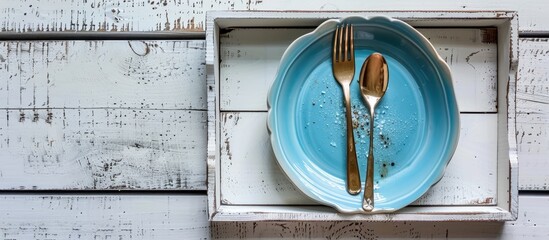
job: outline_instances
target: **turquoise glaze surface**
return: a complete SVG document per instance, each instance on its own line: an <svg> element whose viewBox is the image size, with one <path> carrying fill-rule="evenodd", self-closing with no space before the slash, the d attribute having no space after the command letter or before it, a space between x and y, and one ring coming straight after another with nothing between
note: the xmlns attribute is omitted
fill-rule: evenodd
<svg viewBox="0 0 549 240"><path fill-rule="evenodd" d="M340 20L328 20L311 33L304 35L291 44L283 56L274 82L268 95L269 111L268 124L271 135L272 146L278 162L291 181L305 194L320 203L334 207L341 212L350 213L362 212L362 193L355 196L349 195L345 189L346 161L345 112L341 88L333 77L331 59L333 33L337 24L352 23L355 28L355 77L351 85L352 110L354 133L362 182L364 186L369 139L369 114L358 87L358 77L363 61L373 52L384 54L389 68L389 84L387 92L377 107L374 124L374 150L375 164L374 171L375 213L395 211L415 201L440 179L457 146L459 134L459 114L448 66L443 62L427 39L414 29L402 21L380 16L367 18L351 17Z"/></svg>

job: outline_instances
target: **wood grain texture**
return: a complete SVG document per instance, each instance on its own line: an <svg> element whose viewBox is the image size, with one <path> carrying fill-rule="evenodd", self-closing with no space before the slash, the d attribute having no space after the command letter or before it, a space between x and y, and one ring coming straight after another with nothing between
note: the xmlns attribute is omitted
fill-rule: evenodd
<svg viewBox="0 0 549 240"><path fill-rule="evenodd" d="M520 190L549 190L549 173L547 170L549 167L549 63L549 43L548 39L542 38L525 38L520 40L520 60L519 77L517 83L517 139L520 165L519 186Z"/></svg>
<svg viewBox="0 0 549 240"><path fill-rule="evenodd" d="M146 196L136 195L3 195L0 199L0 238L5 239L157 239L209 239L211 234L213 239L278 239L282 238L297 239L307 238L320 239L357 239L420 238L469 238L492 239L544 239L549 237L549 224L546 219L548 212L549 196L520 196L520 211L518 220L504 223L486 222L365 222L359 223L342 221L314 222L220 222L212 223L211 228L206 217L206 196L183 195L179 196L167 195Z"/></svg>
<svg viewBox="0 0 549 240"><path fill-rule="evenodd" d="M0 120L0 189L163 189L206 190L206 166L203 162L206 157L206 99L204 48L204 41L5 41L0 44L0 108L3 115Z"/></svg>
<svg viewBox="0 0 549 240"><path fill-rule="evenodd" d="M121 31L203 31L203 25L204 11L209 8L208 2L195 0L189 1L174 1L160 0L156 1L144 0L96 0L92 1L84 0L48 0L44 1L24 0L9 0L1 2L0 9L2 15L0 28L4 32L43 32L66 31L86 31L101 32L110 31L114 32Z"/></svg>
<svg viewBox="0 0 549 240"><path fill-rule="evenodd" d="M206 197L190 195L161 195L153 196L131 195L59 195L55 196L45 195L1 195L0 200L0 239L48 239L52 240L71 239L209 239L209 226L206 215Z"/></svg>
<svg viewBox="0 0 549 240"><path fill-rule="evenodd" d="M2 32L43 32L62 31L95 32L111 31L115 32L128 31L171 31L184 32L203 31L206 11L213 10L286 10L329 11L385 10L389 9L403 11L418 10L426 11L443 10L476 11L481 10L517 10L521 17L520 26L520 31L549 31L549 23L539 19L545 19L546 14L545 9L549 8L549 3L542 0L530 0L520 1L506 0L502 1L494 0L475 1L459 0L432 0L424 1L420 6L415 2L404 2L396 0L380 1L340 1L334 0L320 1L310 0L302 1L280 0L221 1L213 0L170 1L164 0L153 1L147 0L47 0L43 1L25 0L4 0L0 5L0 28Z"/></svg>
<svg viewBox="0 0 549 240"><path fill-rule="evenodd" d="M416 1L404 2L395 0L358 2L344 1L295 1L283 0L223 1L69 0L0 0L0 31L12 33L58 31L86 32L159 31L191 32L203 30L203 17L206 10L237 9L264 10L268 9L323 10L391 9L400 10L412 9L437 10L518 9L520 17L520 32L549 31L549 21L544 21L549 2L540 0L505 1L427 0L418 5ZM132 156L139 155L139 151L129 149L132 143L145 139L143 145L152 146L154 142L146 135L165 133L157 121L175 121L164 108L192 108L205 109L204 105L193 105L186 99L172 100L189 94L166 93L166 88L159 90L158 86L135 87L135 83L110 83L103 86L92 86L89 93L87 79L82 87L67 88L38 94L38 101L31 100L33 85L23 85L24 91L18 104L17 87L9 95L6 89L0 91L0 111L7 117L1 117L0 144L4 153L7 142L6 136L21 136L26 147L36 143L36 155L28 155L37 158L29 175L40 174L41 177L22 181L30 190L44 179L46 184L78 189L82 187L91 186L85 178L72 173L56 179L70 183L52 183L44 177L48 171L55 173L55 168L39 162L50 157L47 153L55 150L37 150L50 143L48 139L62 139L46 124L51 111L51 121L61 125L58 112L68 106L71 124L76 125L75 117L80 110L85 115L77 121L93 126L95 121L120 121L123 130L113 127L83 127L103 132L97 137L84 138L85 133L69 133L77 127L62 132L73 134L73 140L63 140L72 148L79 140L99 142L108 139L125 139L117 150L112 150L114 145L94 147L97 152L117 152L110 155L123 155L129 151ZM143 194L131 196L124 195L92 196L19 195L13 196L3 194L0 198L0 239L71 239L86 238L107 239L207 239L210 235L206 219L205 196L197 196L200 200L190 199L195 196L172 196ZM413 223L409 222L373 223L332 222L300 223L214 223L213 237L225 239L258 238L266 239L295 238L361 238L366 239L389 238L448 238L539 239L549 238L547 219L549 198L545 196L520 196L520 212L518 221L505 223ZM547 48L546 39L521 39L521 65L517 99L517 137L519 141L521 190L547 190L546 158L547 152L547 112L546 103L547 77L546 64ZM31 61L37 64L47 64L32 54L21 60L22 54L6 58L5 50L0 50L0 88L5 87L4 82L9 75L3 75L5 61L20 62L23 72L28 71ZM188 69L189 76L203 76L203 50L191 50L179 56L192 57L190 65L202 69L195 72ZM128 168L112 171L120 173L135 172L135 176L124 176L135 186L167 186L163 184L146 185L139 179L144 170L127 170L137 166L129 162L122 164ZM105 71L93 66L96 71L86 71L90 64L64 65L70 76L86 75L90 77ZM91 55L89 62L96 63L96 59L105 59L84 48L74 48L80 58ZM125 113L130 116L142 105L151 102L156 105L143 106L143 110L157 116L148 118L142 113L137 117L120 117ZM108 118L91 117L104 107L109 107L104 111L119 112L120 116ZM25 123L8 131L5 123L21 117L20 112L24 112ZM104 188L117 189L106 177L100 176L97 181ZM184 112L173 115L198 121L195 113ZM148 123L130 130L131 124L144 117ZM99 160L93 164L98 174L111 174L99 170L101 163L108 162ZM66 87L77 83L70 83L72 76L58 84ZM0 183L6 180L6 171L0 171ZM123 48L115 47L103 51L103 55ZM137 67L155 66L154 60ZM163 98L151 96L157 91L163 92ZM30 130L47 130L49 133L30 133ZM154 163L163 164L167 161L151 158ZM179 57L174 57L170 62L180 63ZM193 91L205 85L200 85L188 88ZM51 96L51 106L43 96ZM120 105L129 109L117 111ZM16 99L11 103L7 106L7 99ZM0 160L13 164L2 156ZM188 79L187 75L174 80ZM162 113L150 109L164 109ZM171 102L165 106L160 106L165 101ZM32 123L36 117L34 107L38 115L36 122ZM42 71L34 71L35 75L40 75ZM161 71L171 71L175 66ZM59 53L65 47L60 44ZM38 89L45 83L37 83ZM13 133L20 129L24 133ZM121 179L115 176L115 183ZM113 67L104 65L102 69ZM147 96L145 101L139 96ZM169 182L166 178L160 182Z"/></svg>
<svg viewBox="0 0 549 240"><path fill-rule="evenodd" d="M128 108L151 109L206 109L205 63L204 56L204 41L200 40L190 41L5 41L0 43L0 108Z"/></svg>
<svg viewBox="0 0 549 240"><path fill-rule="evenodd" d="M299 191L284 174L276 162L266 125L267 114L263 112L223 112L220 119L221 123L221 195L221 203L227 205L277 205L316 204ZM497 148L495 140L497 133L497 116L493 114L461 114L461 123L460 140L455 154L450 162L443 178L424 196L416 201L413 205L494 205L497 201L496 191L497 179ZM363 178L366 165L365 156L359 155L359 163ZM364 146L356 149L364 149Z"/></svg>
<svg viewBox="0 0 549 240"><path fill-rule="evenodd" d="M213 239L243 239L247 238L274 239L301 239L305 238L312 239L381 239L418 238L439 239L454 238L463 239L468 238L491 239L544 239L549 237L549 223L546 219L549 201L548 196L520 196L519 216L517 220L503 223L491 222L360 222L338 221L312 222L213 222L211 228Z"/></svg>
<svg viewBox="0 0 549 240"><path fill-rule="evenodd" d="M518 194L517 181L518 177L515 136L515 94L508 94L507 90L514 92L518 56L518 20L515 12L452 12L443 13L439 12L386 12L391 16L409 19L414 26L429 28L451 28L451 30L476 29L488 26L498 26L498 34L491 30L486 43L497 43L497 68L481 74L493 75L487 79L497 79L498 84L476 84L474 77L462 78L474 83L466 88L465 98L484 94L480 90L496 91L498 111L495 115L497 119L491 123L497 134L488 141L496 145L497 164L492 170L492 175L496 170L497 180L495 195L498 199L483 199L476 204L495 200L497 205L479 206L426 206L405 208L405 213L360 217L343 215L332 212L328 213L319 208L290 205L243 205L222 199L223 189L219 186L226 173L219 160L224 143L221 134L222 115L232 112L265 112L263 108L253 109L246 108L226 109L220 108L223 99L216 90L208 92L209 102L208 115L217 131L213 136L217 149L209 149L209 167L213 167L209 173L217 174L213 181L209 181L209 189L214 188L215 196L211 196L210 219L214 221L304 221L329 220L388 221L392 220L409 221L477 221L512 220L517 218ZM265 25L271 28L284 27L315 26L328 17L338 17L354 13L351 12L326 12L322 13L302 11L285 13L277 12L221 12L208 14L208 26L211 26L206 34L207 44L207 58L208 74L214 77L216 87L223 88L223 72L220 66L229 62L222 58L223 50L218 51L216 46L225 40L222 35L236 34L239 30L259 31ZM261 90L261 81L246 81L259 87L253 87L240 83L251 76L237 72L233 82L241 84L240 92L229 95L231 100L244 96L244 101L238 101L243 105L257 100L248 92ZM246 38L242 45L234 44L236 58L247 58L247 54L241 51L239 56L238 48L255 45ZM481 131L471 131L474 139L486 137L487 125L479 124ZM258 59L248 61L249 68L254 69L262 64ZM451 34L450 43L452 39L468 39L467 34ZM242 150L229 142L230 147L226 147L235 159L233 150ZM472 70L460 73L468 76L477 76ZM463 64L470 57L478 55L480 51L470 52ZM254 138L254 146L259 146L263 141L259 138ZM246 129L250 136L255 134L253 129ZM493 112L481 111L477 114L487 115ZM265 75L251 77L255 79L262 79ZM474 113L461 109L462 113L469 114ZM475 148L482 148L482 144L477 144ZM463 171L471 170L468 165ZM262 35L249 33L248 36ZM464 177L472 174L468 171ZM438 33L440 39L446 40ZM242 154L247 157L248 151ZM232 71L234 66L228 66ZM479 101L483 105L487 102ZM249 153L259 151L255 149ZM471 105L476 104L474 99ZM490 64L496 65L494 61Z"/></svg>
<svg viewBox="0 0 549 240"><path fill-rule="evenodd" d="M220 36L220 57L222 61L220 65L220 111L227 111L249 110L258 111L267 111L266 96L277 72L278 64L282 55L289 44L301 35L312 31L312 29L280 29L278 34L272 34L272 29L236 29ZM452 72L455 92L459 107L462 112L496 112L497 84L497 44L494 38L496 33L495 29L417 29L431 40L440 55L448 64ZM361 62L356 64L361 67Z"/></svg>
<svg viewBox="0 0 549 240"><path fill-rule="evenodd" d="M263 112L222 112L221 117L221 153L220 158L221 177L220 181L221 195L221 204L230 205L274 205L317 204L304 195L288 178L277 163L272 148L267 126L267 114Z"/></svg>
<svg viewBox="0 0 549 240"><path fill-rule="evenodd" d="M206 185L206 115L206 111L154 110L101 109L49 109L47 110L3 110L0 119L0 189L159 189L206 190Z"/></svg>
<svg viewBox="0 0 549 240"><path fill-rule="evenodd" d="M312 31L314 29L281 29L279 34L269 34L271 29L236 29L226 34L220 35L219 50L219 54L221 61L219 65L220 78L219 85L220 111L227 111L249 110L258 111L267 111L267 94L276 74L280 60L285 50L294 40L302 35Z"/></svg>

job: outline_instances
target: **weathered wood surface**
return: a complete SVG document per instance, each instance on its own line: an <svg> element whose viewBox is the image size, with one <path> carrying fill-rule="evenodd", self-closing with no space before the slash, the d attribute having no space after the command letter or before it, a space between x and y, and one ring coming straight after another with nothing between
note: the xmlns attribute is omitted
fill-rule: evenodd
<svg viewBox="0 0 549 240"><path fill-rule="evenodd" d="M0 111L4 115L0 119L0 189L161 189L206 190L206 115L205 108L204 41L8 41L0 43Z"/></svg>
<svg viewBox="0 0 549 240"><path fill-rule="evenodd" d="M206 189L206 179L204 159L206 158L206 113L202 111L152 110L103 109L49 109L47 110L1 110L3 116L0 120L0 189L161 189L202 190Z"/></svg>
<svg viewBox="0 0 549 240"><path fill-rule="evenodd" d="M142 194L136 195L70 196L50 194L38 195L0 195L0 239L75 239L79 238L118 239L205 239L209 238L205 196L174 196ZM189 1L101 0L96 1L78 0L8 0L0 2L0 32L84 31L89 32L120 31L203 31L203 18L206 10L239 9L264 10L268 9L323 10L395 10L418 9L418 2L384 1L368 2L263 0L253 1L199 1ZM505 223L352 223L348 222L300 223L216 223L211 227L214 238L230 239L253 238L271 239L290 238L408 238L412 237L435 238L549 239L547 218L549 199L546 195L536 196L521 195L520 200L520 212L518 221ZM143 107L144 112L156 113L156 117L149 118L148 123L133 131L101 126L102 138L119 139L122 134L127 146L144 133L146 141L151 144L148 136L162 131L149 129L162 126L155 122L173 113L160 113L148 110L168 108L186 109L190 108L205 109L205 104L191 105L185 95L177 93L166 94L165 89L159 91L165 96L156 100L151 94L159 90L157 85L147 85L142 90L132 87L124 97L121 90L113 90L113 82L94 89L93 93L86 91L89 85L50 92L54 104L48 105L42 92L35 104L28 92L21 97L21 104L16 101L7 106L7 93L0 89L0 109L6 116L1 125L8 122L7 117L13 113L18 120L19 109L23 108L25 122L32 129L50 129L42 123L48 119L48 108L73 108L72 116L81 111L89 115L100 108L113 112L123 103L129 117L143 103L152 102L156 104ZM547 88L547 39L521 39L521 62L517 98L517 137L519 141L520 171L520 187L524 190L547 190L547 112L546 102ZM549 31L549 21L545 21L548 2L540 0L514 1L509 0L467 1L440 1L430 0L421 4L423 10L447 9L462 10L497 9L518 9L520 17L520 32ZM203 76L203 47L199 46L196 51L179 55L193 58L190 65L201 69L177 80L186 79L190 76ZM75 75L94 75L105 71L87 71L88 65L65 65ZM17 55L13 61L20 61L26 72L31 60L38 64L45 64L44 60L28 56L22 62ZM39 177L24 182L30 190L45 178ZM11 131L0 130L0 144L6 144L5 133L28 127L21 126ZM75 189L88 188L85 184L55 184ZM68 174L57 181L77 182L81 180L69 180L77 174ZM35 142L43 147L49 143L47 139L35 138ZM3 51L0 55L0 69L4 66L6 58ZM197 113L181 113L173 115L191 118ZM82 57L94 53L79 47ZM62 121L55 112L51 109L53 121ZM30 125L35 118L33 108L37 108L39 120ZM14 135L27 139L31 138L28 132ZM0 75L0 88L4 87L4 76ZM64 100L74 92L83 98L74 97ZM131 125L137 118L121 121ZM140 170L133 177L139 179L144 172ZM170 102L170 106L155 105L166 101ZM82 118L89 126L92 118ZM45 167L43 172L51 171L54 167ZM152 61L140 67L155 65ZM115 188L107 182L104 188ZM100 57L92 55L90 62ZM146 185L136 179L136 185ZM175 57L170 63L181 61ZM206 165L201 159L198 166ZM103 54L120 49L113 48ZM66 82L60 85L67 86L71 84ZM148 96L142 101L139 96ZM79 135L74 137L89 140ZM127 87L128 81L120 89ZM111 96L117 100L108 100ZM31 140L25 140L28 146ZM157 159L159 163L166 160ZM113 66L102 66L109 69ZM42 137L48 134L37 134Z"/></svg>
<svg viewBox="0 0 549 240"><path fill-rule="evenodd" d="M282 222L250 222L246 223L226 222L208 223L206 216L206 196L180 195L158 195L154 196L132 195L60 195L56 196L46 195L2 195L0 199L0 238L5 239L157 239L210 239L210 228L213 239L238 239L249 238L273 239L288 238L297 239L308 238L349 239L353 238L370 239L403 238L471 238L494 239L545 239L549 237L549 223L546 217L548 213L549 198L542 196L520 196L519 217L517 221L502 223L488 222L484 223L474 222L470 223L458 222L364 222L360 223L346 222L302 222L298 223Z"/></svg>
<svg viewBox="0 0 549 240"><path fill-rule="evenodd" d="M0 239L126 239L209 239L209 225L206 215L206 197L190 195L185 196L171 195L159 195L153 196L137 195L0 195Z"/></svg>
<svg viewBox="0 0 549 240"><path fill-rule="evenodd" d="M263 111L267 111L267 94L277 72L279 62L286 48L297 38L302 35L312 31L314 29L282 29L279 34L269 34L271 29L236 29L220 36L219 51L221 62L219 66L220 76L219 88L220 108L221 111L237 111L242 110Z"/></svg>
<svg viewBox="0 0 549 240"><path fill-rule="evenodd" d="M244 110L267 111L266 97L277 70L280 59L288 45L298 37L313 30L310 29L284 29L275 35L270 34L273 29L235 29L221 36L220 43L220 57L222 61L220 65L220 111L235 111ZM441 56L449 65L453 75L454 87L460 111L465 112L496 112L497 84L497 44L494 40L496 32L491 29L417 29L429 38Z"/></svg>
<svg viewBox="0 0 549 240"><path fill-rule="evenodd" d="M297 189L288 179L277 164L271 147L269 135L265 125L267 114L263 112L224 112L221 116L221 189L221 203L232 205L275 205L316 204ZM416 201L414 205L494 205L497 201L496 189L497 179L497 148L495 140L497 133L497 118L495 114L461 114L461 123L460 140L455 154L447 168L444 177L423 197ZM365 164L360 165L365 168Z"/></svg>
<svg viewBox="0 0 549 240"><path fill-rule="evenodd" d="M273 155L266 126L266 96L274 77L276 73L279 60L287 46L298 36L311 31L311 29L282 29L277 35L268 34L272 29L235 29L223 35L220 40L220 80L221 140L220 173L221 203L230 205L255 204L275 205L294 204L315 204L294 187L278 167ZM463 114L460 145L443 179L424 197L418 200L415 204L424 205L492 205L497 202L497 148L495 139L497 139L497 119L495 114L484 114L496 111L497 87L497 46L494 29L418 29L433 42L434 46L451 68L460 111L469 113L478 112L482 114Z"/></svg>
<svg viewBox="0 0 549 240"><path fill-rule="evenodd" d="M204 40L191 40L189 41L5 41L0 43L0 108L124 108L147 109L191 109L206 110L206 102Z"/></svg>
<svg viewBox="0 0 549 240"><path fill-rule="evenodd" d="M2 13L1 26L2 31L19 32L85 31L101 32L108 31L203 31L203 21L205 10L214 6L208 1L174 1L160 0L156 1L144 0L132 0L128 1L118 0L96 0L92 1L84 0L48 0L44 1L26 0L10 0L1 2L0 9Z"/></svg>
<svg viewBox="0 0 549 240"><path fill-rule="evenodd" d="M520 16L520 31L549 31L549 23L539 19L544 19L549 3L542 0L527 0L523 1L505 0L486 0L482 1L452 0L433 0L423 1L420 8L414 1L403 2L398 0L378 1L340 1L334 0L322 1L308 0L304 1L278 0L223 1L211 0L202 1L194 0L189 1L145 0L98 0L94 1L82 0L47 0L43 1L25 0L5 0L0 3L0 31L5 32L41 32L64 31L97 32L112 31L116 32L141 31L169 31L186 32L203 31L206 11L213 10L295 10L320 11L395 10L420 10L424 11L445 10L473 11L482 10L517 10Z"/></svg>
<svg viewBox="0 0 549 240"><path fill-rule="evenodd" d="M521 190L549 190L549 147L549 39L545 38L525 38L520 40L520 59L519 78L517 84L517 139L520 165L519 186Z"/></svg>
<svg viewBox="0 0 549 240"><path fill-rule="evenodd" d="M412 238L426 238L433 239L462 238L497 239L545 239L549 237L549 222L546 217L548 213L549 198L544 196L520 196L519 218L515 221L502 223L492 222L358 222L335 222L331 221L325 222L236 222L218 222L212 223L211 230L213 239L242 239L246 238L279 239L284 238L295 239L377 239Z"/></svg>

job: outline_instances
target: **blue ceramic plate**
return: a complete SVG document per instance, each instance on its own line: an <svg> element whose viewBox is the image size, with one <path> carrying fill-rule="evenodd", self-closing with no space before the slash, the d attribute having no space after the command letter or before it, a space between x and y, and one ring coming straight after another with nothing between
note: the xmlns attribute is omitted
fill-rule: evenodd
<svg viewBox="0 0 549 240"><path fill-rule="evenodd" d="M459 113L452 84L449 68L426 38L406 23L392 18L379 16L370 18L352 17L339 20L329 20L320 25L316 30L299 38L290 45L283 56L274 82L268 95L269 111L268 124L271 135L272 146L279 165L295 185L308 196L320 203L334 207L341 212L351 213L362 212L362 193L355 196L349 195L345 190L346 160L345 115L341 88L333 77L331 59L333 33L337 25L343 23L352 23L355 28L355 78L351 85L354 133L361 177L364 184L369 138L368 111L358 89L358 76L363 62L372 52L379 52L385 56L389 69L389 85L386 93L377 107L374 124L375 182L375 208L373 212L389 212L397 210L415 201L440 179L457 146L459 131Z"/></svg>

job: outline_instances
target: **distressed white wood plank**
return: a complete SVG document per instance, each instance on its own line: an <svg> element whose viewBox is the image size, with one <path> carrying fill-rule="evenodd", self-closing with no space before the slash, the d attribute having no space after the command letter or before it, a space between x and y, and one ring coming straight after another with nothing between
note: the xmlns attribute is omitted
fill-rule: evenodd
<svg viewBox="0 0 549 240"><path fill-rule="evenodd" d="M222 204L234 204L265 205L276 204L280 205L307 204L316 204L297 189L283 172L276 162L266 124L267 112L235 112L235 113L221 113L221 151L220 160L221 178L220 183Z"/></svg>
<svg viewBox="0 0 549 240"><path fill-rule="evenodd" d="M359 10L366 11L385 11L389 9L399 11L423 11L452 10L459 11L498 10L507 10L518 11L519 16L521 16L520 26L520 31L549 31L549 24L546 20L547 18L545 10L549 8L549 3L542 0L527 0L518 2L511 0L485 0L481 1L453 0L441 0L443 1L432 0L422 1L420 5L414 1L409 1L405 2L396 0L380 1L370 1L366 2L360 1L341 1L333 0L323 1L307 0L303 1L281 0L256 0L247 2L229 1L224 4L227 8L229 4L232 9L269 10L285 10L332 11L355 11Z"/></svg>
<svg viewBox="0 0 549 240"><path fill-rule="evenodd" d="M450 67L454 84L454 88L460 111L473 112L493 112L497 111L497 29L493 28L488 28L484 29L454 29L450 30L438 29L420 29L421 33L428 38L435 47L438 53Z"/></svg>
<svg viewBox="0 0 549 240"><path fill-rule="evenodd" d="M549 190L549 150L549 39L543 38L527 38L520 41L520 60L519 77L517 83L517 138L519 158L520 163L519 186L520 190Z"/></svg>
<svg viewBox="0 0 549 240"><path fill-rule="evenodd" d="M276 30L278 34L272 34L274 29L235 29L228 33L220 36L219 51L221 62L219 65L220 71L219 93L220 101L220 110L224 111L239 110L267 110L267 94L276 74L280 60L285 50L295 39L304 34L313 30L311 29L284 29Z"/></svg>
<svg viewBox="0 0 549 240"><path fill-rule="evenodd" d="M445 171L444 177L423 196L413 203L417 205L440 205L444 204L453 205L488 205L498 203L497 194L497 168L498 162L496 138L498 134L496 114L460 114L460 134L458 146L452 158Z"/></svg>
<svg viewBox="0 0 549 240"><path fill-rule="evenodd" d="M204 54L204 41L200 40L190 41L5 41L0 43L0 108L101 108L105 107L116 108L170 109L206 109L205 65Z"/></svg>
<svg viewBox="0 0 549 240"><path fill-rule="evenodd" d="M0 30L6 32L78 31L82 32L109 31L179 31L191 32L204 30L205 13L209 10L288 10L329 11L384 10L389 9L403 11L420 10L424 11L445 10L471 11L484 10L516 10L521 17L520 26L520 31L549 31L549 23L546 16L546 10L549 6L548 2L541 0L526 0L522 1L506 0L490 0L478 1L456 0L428 0L419 5L415 1L405 2L396 0L378 1L342 1L332 0L324 1L306 0L300 1L282 0L220 1L214 0L200 1L196 0L188 1L174 1L160 0L156 1L140 0L98 0L94 1L80 0L47 0L43 1L25 0L3 0L0 5Z"/></svg>
<svg viewBox="0 0 549 240"><path fill-rule="evenodd" d="M47 0L43 1L27 0L7 0L1 2L0 9L2 14L0 27L3 32L41 32L64 31L80 31L101 32L110 31L115 32L126 31L200 31L204 29L203 20L206 9L211 7L206 5L208 2L196 0L188 1L174 1L160 0L156 1L144 0L96 0L92 1L84 0Z"/></svg>
<svg viewBox="0 0 549 240"><path fill-rule="evenodd" d="M520 196L519 216L517 220L503 223L491 222L361 222L337 221L305 222L213 222L211 229L213 239L242 239L247 238L278 239L282 238L293 239L325 239L385 239L426 238L432 239L459 238L502 239L545 239L549 237L549 222L546 217L549 212L549 196Z"/></svg>
<svg viewBox="0 0 549 240"><path fill-rule="evenodd" d="M512 217L510 213L499 207L487 206L457 206L453 207L443 206L408 206L394 213L378 214L341 214L332 208L324 206L300 206L296 205L282 206L266 205L268 206L224 205L219 208L216 216L215 221L229 222L230 221L247 221L249 222L258 221L350 221L401 222L405 221L420 222L437 222L460 221L468 222L473 221L511 221L517 219Z"/></svg>
<svg viewBox="0 0 549 240"><path fill-rule="evenodd" d="M301 193L287 178L277 164L271 146L266 124L267 113L262 112L222 112L221 117L221 204L277 205L314 204L314 202ZM494 205L497 201L497 174L496 170L497 160L497 146L495 141L497 133L497 114L461 114L461 124L460 139L456 152L449 164L442 180L438 183L424 196L413 204L420 205ZM365 169L365 160L358 158L364 162L358 164Z"/></svg>
<svg viewBox="0 0 549 240"><path fill-rule="evenodd" d="M209 239L209 225L206 214L206 196L197 195L182 195L178 196L162 195L153 196L139 195L59 195L55 196L45 195L1 195L0 200L0 238L9 239L120 239Z"/></svg>
<svg viewBox="0 0 549 240"><path fill-rule="evenodd" d="M299 36L311 31L311 29L235 29L221 36L220 43L220 56L222 61L220 65L220 110L225 111L253 110L260 111L267 111L266 98L267 94L276 73L281 56L289 44ZM441 56L449 65L452 72L456 95L460 111L471 112L496 112L497 86L497 32L493 29L419 29L425 36L429 38Z"/></svg>
<svg viewBox="0 0 549 240"><path fill-rule="evenodd" d="M132 195L86 195L82 196L66 195L57 196L39 195L5 195L0 197L0 237L7 239L75 239L87 238L110 239L210 239L210 234L206 214L206 196L174 196L164 195L154 196ZM245 238L278 239L282 238L297 239L309 238L354 239L425 238L470 238L493 239L545 239L549 237L547 216L548 212L549 196L520 196L519 218L515 221L503 223L487 222L366 222L357 223L341 221L319 222L214 222L211 227L211 234L213 239L241 239Z"/></svg>
<svg viewBox="0 0 549 240"><path fill-rule="evenodd" d="M95 109L54 109L52 110L3 110L0 119L0 189L155 189L206 190L206 166L203 162L206 158L206 111L160 110Z"/></svg>

